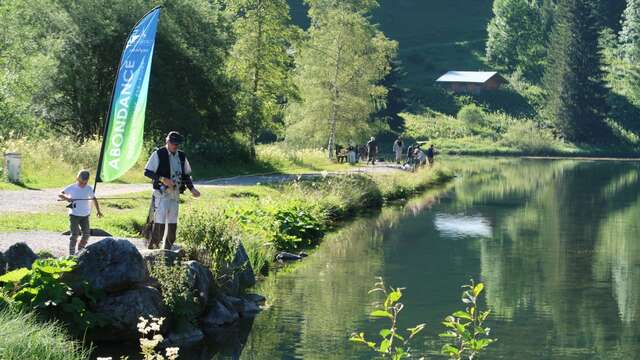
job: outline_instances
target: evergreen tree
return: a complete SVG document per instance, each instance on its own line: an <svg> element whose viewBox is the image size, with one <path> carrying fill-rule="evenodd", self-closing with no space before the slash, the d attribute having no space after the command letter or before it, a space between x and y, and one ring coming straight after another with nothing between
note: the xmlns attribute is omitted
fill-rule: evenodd
<svg viewBox="0 0 640 360"><path fill-rule="evenodd" d="M621 49L625 58L632 62L636 62L640 61L640 0L628 0L627 6L623 13L622 28L619 34L619 40L621 45Z"/></svg>
<svg viewBox="0 0 640 360"><path fill-rule="evenodd" d="M489 61L513 71L520 70L528 79L537 80L542 76L544 60L546 56L546 47L547 35L545 31L544 4L539 4L530 0L495 0L493 6L494 16L488 26L488 38L486 46L486 54Z"/></svg>
<svg viewBox="0 0 640 360"><path fill-rule="evenodd" d="M266 128L273 128L278 119L282 119L282 113L287 100L296 96L295 88L292 83L290 73L294 62L289 52L296 30L291 24L287 0L228 0L229 9L236 17L233 27L237 40L232 50L228 67L229 75L239 80L241 90L236 97L237 105L237 115L242 125L247 131L251 146L251 155L255 158L255 145L260 132Z"/></svg>
<svg viewBox="0 0 640 360"><path fill-rule="evenodd" d="M597 11L597 7L593 0L560 0L554 18L554 27L551 37L544 82L546 90L546 117L553 122L566 138L573 141L591 143L601 141L605 138L607 133L604 121L607 114L606 96L607 92L604 84L601 60L598 48L598 40L602 22Z"/></svg>
<svg viewBox="0 0 640 360"><path fill-rule="evenodd" d="M334 155L336 141L361 141L376 130L369 118L373 113L383 107L388 90L378 83L391 71L391 61L396 54L397 43L388 39L370 23L366 15L377 5L374 1L309 0L311 25L307 32L306 39L297 50L296 58L297 72L295 80L303 101L292 106L288 114L289 127L287 131L287 141L307 146L326 146L330 158Z"/></svg>

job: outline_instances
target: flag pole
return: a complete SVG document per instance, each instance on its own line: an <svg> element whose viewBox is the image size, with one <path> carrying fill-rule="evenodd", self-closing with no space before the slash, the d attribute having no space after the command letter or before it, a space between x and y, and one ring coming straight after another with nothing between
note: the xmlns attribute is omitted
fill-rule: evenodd
<svg viewBox="0 0 640 360"><path fill-rule="evenodd" d="M144 19L152 12L163 7L163 5L157 5L140 18L132 28L125 39L124 45L117 68L116 75L112 88L108 109L103 124L103 131L101 147L94 185L93 192L96 193L97 183L102 181L100 177L104 158L104 152L106 145L105 141L108 133L110 123L110 119L115 95L115 91L122 64L122 61L125 54L124 50L133 32L143 19Z"/></svg>

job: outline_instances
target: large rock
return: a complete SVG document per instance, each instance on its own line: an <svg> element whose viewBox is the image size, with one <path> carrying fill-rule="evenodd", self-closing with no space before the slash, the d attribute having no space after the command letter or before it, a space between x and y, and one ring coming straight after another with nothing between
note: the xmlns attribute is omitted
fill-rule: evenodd
<svg viewBox="0 0 640 360"><path fill-rule="evenodd" d="M131 288L143 282L147 279L147 271L142 256L133 244L126 240L106 238L86 247L78 255L78 265L71 275L79 280L88 282L90 287L108 292L116 292Z"/></svg>
<svg viewBox="0 0 640 360"><path fill-rule="evenodd" d="M2 252L0 252L0 275L3 275L6 271L6 263L5 258Z"/></svg>
<svg viewBox="0 0 640 360"><path fill-rule="evenodd" d="M6 271L9 271L21 268L31 268L32 264L37 258L37 256L27 244L22 242L11 245L5 252L4 255L6 263Z"/></svg>
<svg viewBox="0 0 640 360"><path fill-rule="evenodd" d="M92 335L97 340L108 341L131 340L140 338L137 327L140 317L167 317L167 311L164 306L161 294L157 289L146 286L142 286L116 294L109 294L104 298L99 300L95 307L95 312L106 319L108 323L106 326L96 330ZM162 330L166 330L166 321Z"/></svg>
<svg viewBox="0 0 640 360"><path fill-rule="evenodd" d="M255 275L250 264L249 258L243 245L240 242L233 260L225 272L227 273L227 278L223 284L225 290L232 295L238 295L245 289L255 285L256 281Z"/></svg>
<svg viewBox="0 0 640 360"><path fill-rule="evenodd" d="M200 329L192 325L190 327L179 332L171 331L167 337L166 336L160 346L161 348L172 347L178 347L180 348L189 347L203 340L204 338L204 334L201 329Z"/></svg>
<svg viewBox="0 0 640 360"><path fill-rule="evenodd" d="M226 324L231 324L239 319L239 314L235 309L229 308L219 301L213 301L211 305L207 309L205 316L201 319L201 323L206 333L210 329L220 327Z"/></svg>
<svg viewBox="0 0 640 360"><path fill-rule="evenodd" d="M215 292L213 275L208 268L196 261L185 262L187 269L187 276L189 287L198 297L198 303L200 306L200 313L204 312L209 300L209 297L211 293Z"/></svg>

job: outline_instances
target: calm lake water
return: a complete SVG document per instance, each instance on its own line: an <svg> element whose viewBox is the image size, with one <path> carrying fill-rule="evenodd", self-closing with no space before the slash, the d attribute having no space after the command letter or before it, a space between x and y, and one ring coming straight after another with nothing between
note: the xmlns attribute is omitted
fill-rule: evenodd
<svg viewBox="0 0 640 360"><path fill-rule="evenodd" d="M481 359L630 359L639 358L640 344L640 164L635 162L514 159L467 160L482 170L459 177L445 193L438 196L427 194L401 207L389 208L371 218L358 220L326 239L315 253L301 263L268 278L256 291L268 296L270 307L240 329L241 338L234 338L213 358L268 359L370 359L372 354L347 340L355 329L374 336L382 323L367 317L377 296L368 293L377 275L383 276L389 285L406 287L402 327L425 322L428 329L414 346L430 358L439 358L441 322L445 315L460 308L460 286L472 278L484 281L487 290L482 303L493 311L487 324L498 341Z"/></svg>

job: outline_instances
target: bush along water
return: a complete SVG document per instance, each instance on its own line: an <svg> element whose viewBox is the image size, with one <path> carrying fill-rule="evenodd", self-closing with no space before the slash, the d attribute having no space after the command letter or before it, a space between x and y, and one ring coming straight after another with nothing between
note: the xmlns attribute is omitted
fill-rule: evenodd
<svg viewBox="0 0 640 360"><path fill-rule="evenodd" d="M483 326L491 311L481 311L478 302L484 287L483 283L475 283L472 279L469 284L463 286L462 301L465 305L465 309L456 312L446 317L442 324L446 327L446 331L439 336L449 342L442 346L441 352L452 360L473 360L491 344L497 340L489 337L490 329ZM398 326L399 313L405 308L401 301L403 288L387 287L382 278L378 279L370 293L383 293L384 301L376 305L370 316L375 319L388 321L389 325L379 329L379 341L372 341L362 332L357 332L351 335L350 341L363 345L375 352L380 358L397 360L419 356L411 347L411 343L424 328L426 324L420 324L402 331Z"/></svg>
<svg viewBox="0 0 640 360"><path fill-rule="evenodd" d="M55 319L62 320L71 326L68 328L82 333L87 329L103 324L105 320L89 310L89 304L95 304L100 294L90 289L86 282L82 284L83 292L82 296L75 293L71 285L62 280L63 275L72 271L77 264L73 257L63 259L39 259L34 262L31 269L23 268L17 269L0 276L0 296L7 307L28 312L33 311L47 319Z"/></svg>

